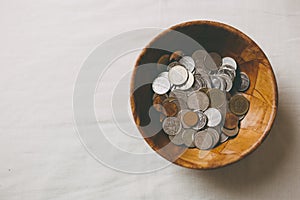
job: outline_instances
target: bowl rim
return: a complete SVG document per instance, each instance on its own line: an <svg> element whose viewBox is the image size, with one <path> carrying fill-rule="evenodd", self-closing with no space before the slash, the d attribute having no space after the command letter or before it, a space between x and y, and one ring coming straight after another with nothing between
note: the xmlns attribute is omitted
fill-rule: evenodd
<svg viewBox="0 0 300 200"><path fill-rule="evenodd" d="M136 125L141 135L144 136L143 131L138 125L138 115L135 109L135 102L133 93L134 89L136 72L140 62L142 58L146 53L148 48L156 41L163 36L172 30L175 30L179 28L184 27L195 25L207 25L219 28L222 28L237 35L245 40L250 44L257 47L264 57L265 57L271 71L271 76L273 80L274 88L274 95L275 104L271 107L273 108L269 118L268 123L261 137L249 148L242 152L242 154L235 160L218 165L215 165L207 167L201 167L193 165L179 157L175 161L171 162L179 166L187 168L194 169L208 170L220 168L231 165L243 159L255 151L263 142L267 138L274 123L277 114L278 106L278 87L274 71L272 66L268 58L264 52L256 42L244 33L237 29L227 24L221 22L208 20L193 20L180 23L172 26L166 29L153 38L148 44L144 47L136 60L130 82L130 99L131 111ZM149 146L159 155L165 159L169 161L164 155L157 152L158 148L154 145L151 139L143 137Z"/></svg>

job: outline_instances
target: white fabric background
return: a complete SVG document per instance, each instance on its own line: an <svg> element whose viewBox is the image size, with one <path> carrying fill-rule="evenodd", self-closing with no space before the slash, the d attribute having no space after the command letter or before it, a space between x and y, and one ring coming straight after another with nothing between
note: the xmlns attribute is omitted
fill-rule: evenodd
<svg viewBox="0 0 300 200"><path fill-rule="evenodd" d="M266 199L298 199L300 195L300 159L299 155L300 129L300 85L299 81L300 69L299 51L300 47L300 3L296 0L254 0L250 1L220 0L162 1L114 0L107 1L83 0L26 0L2 0L0 4L0 146L0 200L39 199L165 199ZM153 173L137 175L123 173L112 170L98 163L86 152L75 133L73 120L72 103L73 86L82 63L92 49L98 44L122 32L145 27L158 27L165 28L178 23L196 19L207 19L227 23L241 30L257 42L267 55L272 63L279 87L279 106L277 118L270 135L259 149L245 159L229 167L211 171L196 171L173 165Z"/></svg>

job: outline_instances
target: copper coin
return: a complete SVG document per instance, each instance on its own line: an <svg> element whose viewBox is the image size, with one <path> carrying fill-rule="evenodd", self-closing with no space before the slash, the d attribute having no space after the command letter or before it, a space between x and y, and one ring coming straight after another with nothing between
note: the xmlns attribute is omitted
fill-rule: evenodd
<svg viewBox="0 0 300 200"><path fill-rule="evenodd" d="M166 99L162 104L163 108L163 114L164 114L169 117L171 117L176 116L179 110L178 106L178 102L174 99L173 101L171 98Z"/></svg>
<svg viewBox="0 0 300 200"><path fill-rule="evenodd" d="M231 98L229 102L229 108L232 113L239 116L246 114L249 108L250 104L248 100L242 95L238 94L237 94L232 97Z"/></svg>
<svg viewBox="0 0 300 200"><path fill-rule="evenodd" d="M227 112L225 118L224 127L227 129L235 129L238 125L239 121L239 117L234 114L230 112Z"/></svg>
<svg viewBox="0 0 300 200"><path fill-rule="evenodd" d="M222 133L223 133L228 136L231 137L233 137L237 135L239 131L239 127L234 128L236 129L230 130L223 127L221 129Z"/></svg>
<svg viewBox="0 0 300 200"><path fill-rule="evenodd" d="M155 93L153 96L153 106L158 112L162 112L162 104L164 100L168 98L169 97L165 94L161 95L159 95Z"/></svg>
<svg viewBox="0 0 300 200"><path fill-rule="evenodd" d="M198 115L194 112L192 111L188 111L190 112L185 113L182 117L184 124L189 127L193 127L194 126L198 123L199 119Z"/></svg>
<svg viewBox="0 0 300 200"><path fill-rule="evenodd" d="M166 65L168 65L169 61L169 57L171 57L167 54L166 54L162 56L161 56L157 62L157 64Z"/></svg>
<svg viewBox="0 0 300 200"><path fill-rule="evenodd" d="M179 50L174 52L173 52L170 57L169 60L170 61L178 61L184 56L183 51Z"/></svg>

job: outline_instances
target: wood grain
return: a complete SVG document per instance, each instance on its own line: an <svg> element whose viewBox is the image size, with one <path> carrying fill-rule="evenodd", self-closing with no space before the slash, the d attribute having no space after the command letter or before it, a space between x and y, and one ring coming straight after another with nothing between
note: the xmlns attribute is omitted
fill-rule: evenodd
<svg viewBox="0 0 300 200"><path fill-rule="evenodd" d="M180 24L170 28L159 35L144 49L137 60L132 77L131 84L131 105L133 116L138 128L148 144L158 153L163 157L172 162L181 166L197 169L209 169L222 167L240 160L257 148L267 136L272 126L276 114L278 101L276 80L270 63L266 56L256 43L247 36L238 30L230 26L221 23L208 21L193 21ZM237 137L228 141L209 151L202 151L196 148L184 150L182 147L171 144L167 136L161 130L155 135L150 128L146 126L153 117L149 119L149 110L152 104L152 97L153 93L150 83L139 87L141 80L152 80L158 72L155 66L147 68L153 73L144 73L140 66L149 63L156 63L159 57L169 52L159 49L151 48L163 41L169 42L168 37L170 30L175 30L187 35L197 41L208 51L215 51L223 56L230 56L237 60L239 66L239 70L247 73L250 79L250 88L243 94L250 102L250 107L246 116L242 121L240 125L240 131ZM196 49L191 49L190 53ZM179 50L180 48L174 50Z"/></svg>

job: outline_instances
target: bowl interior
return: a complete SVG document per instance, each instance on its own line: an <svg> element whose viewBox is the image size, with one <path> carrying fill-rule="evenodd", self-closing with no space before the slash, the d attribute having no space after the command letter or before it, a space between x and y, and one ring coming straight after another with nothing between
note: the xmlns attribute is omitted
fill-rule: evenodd
<svg viewBox="0 0 300 200"><path fill-rule="evenodd" d="M254 41L238 30L230 26L220 23L208 21L193 21L177 25L165 31L156 37L142 52L137 60L131 82L131 105L134 118L139 130L149 145L162 156L170 161L185 167L201 169L207 169L220 167L237 161L244 157L255 149L264 139L267 135L271 127L275 117L277 106L277 87L276 82L272 68L267 58L263 52ZM229 56L235 59L238 64L238 70L245 72L249 76L250 82L250 88L243 94L250 102L250 107L246 117L240 122L240 131L236 138L228 140L215 148L208 151L199 150L198 148L187 149L183 152L183 147L174 145L170 142L167 136L160 128L158 131L156 127L161 127L160 117L159 113L151 110L153 92L151 86L152 81L160 71L155 64L162 55L172 53L172 51L183 50L185 54L190 55L200 47L192 42L194 40L208 52L218 52L222 57ZM169 30L174 30L185 35L193 39L192 41L183 42ZM168 46L165 49L156 48L159 46Z"/></svg>

